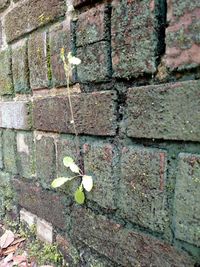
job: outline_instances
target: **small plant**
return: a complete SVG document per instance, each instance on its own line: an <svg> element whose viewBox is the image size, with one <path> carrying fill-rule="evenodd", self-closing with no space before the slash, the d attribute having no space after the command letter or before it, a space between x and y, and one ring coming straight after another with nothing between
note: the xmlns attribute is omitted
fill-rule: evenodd
<svg viewBox="0 0 200 267"><path fill-rule="evenodd" d="M81 178L81 183L79 187L77 189L74 194L75 201L79 204L83 204L85 200L85 198L84 189L89 192L92 190L93 186L93 180L92 176L84 175L81 169L76 165L74 161L71 157L68 156L64 157L63 162L64 166L70 169L75 175L76 176L68 177L59 177L53 180L52 184L50 185L54 188L57 188L62 186L64 184L73 180L77 178ZM67 56L67 60L66 61L64 50L62 47L61 51L61 55L60 55L64 65L65 74L67 81L67 93L69 104L71 116L71 118L70 122L73 126L74 131L76 138L76 146L77 156L81 155L80 154L79 149L79 141L75 123L73 109L70 92L70 76L75 66L80 64L81 60L80 59L73 56L71 52L69 52Z"/></svg>
<svg viewBox="0 0 200 267"><path fill-rule="evenodd" d="M54 188L55 188L59 187L68 182L74 180L72 179L81 178L82 180L80 185L77 189L74 194L75 201L79 204L83 204L85 200L85 198L84 189L89 192L92 190L93 186L93 181L92 176L84 175L80 169L75 163L73 159L70 157L64 157L63 162L64 166L70 169L76 175L71 177L61 177L57 178L52 182L51 186Z"/></svg>

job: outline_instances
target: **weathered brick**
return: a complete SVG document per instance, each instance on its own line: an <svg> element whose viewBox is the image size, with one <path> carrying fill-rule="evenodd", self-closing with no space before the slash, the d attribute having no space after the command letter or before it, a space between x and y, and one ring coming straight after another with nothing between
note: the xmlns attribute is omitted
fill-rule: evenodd
<svg viewBox="0 0 200 267"><path fill-rule="evenodd" d="M188 0L182 1L181 0L173 1L168 0L168 12L167 17L169 25L166 30L166 52L165 61L167 66L172 70L179 69L179 70L192 68L200 65L200 39L199 37L200 23L199 19L200 15L200 3L198 0L192 1Z"/></svg>
<svg viewBox="0 0 200 267"><path fill-rule="evenodd" d="M27 47L27 43L22 44L12 49L12 70L13 76L14 88L16 93L29 93L30 90L29 85L29 77L28 60Z"/></svg>
<svg viewBox="0 0 200 267"><path fill-rule="evenodd" d="M72 235L74 242L81 241L105 256L123 266L161 266L166 267L170 266L179 267L194 267L194 262L184 253L179 252L168 244L160 241L154 238L138 232L123 228L122 226L111 221L102 216L95 215L85 209L77 208L72 214Z"/></svg>
<svg viewBox="0 0 200 267"><path fill-rule="evenodd" d="M114 150L112 145L107 143L106 144L102 143L97 143L93 144L85 143L83 147L84 155L84 166L85 174L93 176L94 187L91 192L87 193L87 198L92 200L96 202L101 206L112 209L116 207L114 201L116 193L116 186L117 180L115 176L113 171L114 161Z"/></svg>
<svg viewBox="0 0 200 267"><path fill-rule="evenodd" d="M50 185L52 180L56 178L55 170L56 168L56 160L55 158L56 156L54 140L52 137L40 136L36 136L36 171L37 177L41 180L43 185L49 187Z"/></svg>
<svg viewBox="0 0 200 267"><path fill-rule="evenodd" d="M3 133L3 157L4 167L7 173L8 172L9 172L13 174L17 174L17 156L16 139L16 135L14 131L8 130L4 130Z"/></svg>
<svg viewBox="0 0 200 267"><path fill-rule="evenodd" d="M0 20L0 49L2 46L3 42L2 29L2 22Z"/></svg>
<svg viewBox="0 0 200 267"><path fill-rule="evenodd" d="M73 137L68 136L64 135L61 135L59 139L57 141L57 176L60 177L73 177L74 173L69 170L69 168L66 168L63 163L63 158L67 156L73 158L76 163L79 164L79 144L76 144L76 139ZM75 179L64 185L64 187L66 192L70 197L74 195L74 193L80 184L80 179Z"/></svg>
<svg viewBox="0 0 200 267"><path fill-rule="evenodd" d="M0 10L4 9L5 8L9 5L10 1L11 0L0 0Z"/></svg>
<svg viewBox="0 0 200 267"><path fill-rule="evenodd" d="M135 137L155 138L166 139L200 141L200 127L198 122L200 117L200 81L187 81L185 82L152 86L133 88L128 91L128 108L127 112L128 116L128 136Z"/></svg>
<svg viewBox="0 0 200 267"><path fill-rule="evenodd" d="M60 24L57 26L52 28L49 34L50 48L51 59L52 79L52 85L57 87L66 85L67 83L66 75L65 75L63 62L60 55L61 49L62 48L64 48L65 52L65 56L67 60L67 57L68 53L72 51L72 37L71 32L70 25L66 23L65 24L63 23L64 24Z"/></svg>
<svg viewBox="0 0 200 267"><path fill-rule="evenodd" d="M35 173L35 158L33 136L32 132L17 132L17 148L18 164L19 172L22 177L25 177L31 179L32 177Z"/></svg>
<svg viewBox="0 0 200 267"><path fill-rule="evenodd" d="M200 155L181 153L179 156L178 170L175 189L174 215L175 231L175 236L176 238L195 245L198 247L200 246L200 207L199 203L200 195Z"/></svg>
<svg viewBox="0 0 200 267"><path fill-rule="evenodd" d="M6 15L5 20L5 29L7 41L10 42L18 38L23 35L32 31L37 28L42 26L62 16L64 16L65 12L65 0L48 0L48 2L45 0L26 0L25 2L21 3L15 7Z"/></svg>
<svg viewBox="0 0 200 267"><path fill-rule="evenodd" d="M109 42L105 41L100 41L102 42L95 43L87 46L81 47L77 49L77 57L81 59L81 64L77 66L77 70L78 80L81 82L99 82L109 80L111 75L111 68L110 59L109 52L110 54L109 47Z"/></svg>
<svg viewBox="0 0 200 267"><path fill-rule="evenodd" d="M35 89L39 89L48 87L49 83L48 76L48 66L47 45L47 37L46 32L41 32L43 33L38 33L32 34L30 40L29 38L28 47L28 57L30 73L30 85L33 90Z"/></svg>
<svg viewBox="0 0 200 267"><path fill-rule="evenodd" d="M124 1L114 0L112 3L111 32L112 38L112 59L114 74L115 77L125 77L125 78L138 76L147 73L154 73L156 70L156 56L158 41L156 29L158 28L158 22L156 18L159 7L158 1L140 0L122 0Z"/></svg>
<svg viewBox="0 0 200 267"><path fill-rule="evenodd" d="M21 181L23 180L13 179L13 187L17 194L18 204L32 213L46 220L56 226L62 229L66 228L66 196L48 191L43 190L39 187L34 185L27 182Z"/></svg>
<svg viewBox="0 0 200 267"><path fill-rule="evenodd" d="M116 105L115 101L116 97L115 93L112 91L107 91L105 92L85 93L71 96L75 124L78 133L82 133L94 135L100 135L104 136L111 135L115 135L116 127L116 118L115 111ZM74 133L73 127L71 121L71 117L70 113L69 104L67 97L59 96L61 97L54 97L42 99L38 99L34 101L33 106L34 111L33 112L34 127L40 130L57 132L70 133Z"/></svg>
<svg viewBox="0 0 200 267"><path fill-rule="evenodd" d="M37 236L40 240L51 244L53 241L53 228L51 224L44 220L37 218L36 228L37 230Z"/></svg>
<svg viewBox="0 0 200 267"><path fill-rule="evenodd" d="M100 4L102 5L96 6L80 14L78 18L76 29L76 42L77 46L83 46L92 43L104 40L108 40L109 38L109 13L110 11L108 6L104 4Z"/></svg>
<svg viewBox="0 0 200 267"><path fill-rule="evenodd" d="M0 51L0 74L1 72L0 79L0 95L9 95L13 93L13 89L11 67L11 61L10 50Z"/></svg>
<svg viewBox="0 0 200 267"><path fill-rule="evenodd" d="M31 213L24 209L21 209L20 212L20 222L25 223L30 227L34 225L35 223L36 225L36 220L37 216Z"/></svg>
<svg viewBox="0 0 200 267"><path fill-rule="evenodd" d="M13 102L0 102L0 127L6 128L21 129L27 130L31 128L31 107L30 102L26 101L20 101L16 102L12 101Z"/></svg>
<svg viewBox="0 0 200 267"><path fill-rule="evenodd" d="M3 172L1 170L0 175L0 218L1 220L5 219L5 216L8 215L8 211L10 211L11 210L13 205L12 200L12 191L10 186L10 182L11 176L9 173Z"/></svg>
<svg viewBox="0 0 200 267"><path fill-rule="evenodd" d="M162 151L151 149L132 147L124 147L122 151L121 168L121 174L120 187L118 199L118 207L123 217L133 222L151 230L160 232L164 231L167 219L166 204L166 199L164 190L166 179L166 154Z"/></svg>

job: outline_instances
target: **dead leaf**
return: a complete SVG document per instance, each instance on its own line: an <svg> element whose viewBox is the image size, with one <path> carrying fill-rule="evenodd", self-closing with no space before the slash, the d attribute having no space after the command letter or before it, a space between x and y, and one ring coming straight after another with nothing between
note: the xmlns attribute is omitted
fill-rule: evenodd
<svg viewBox="0 0 200 267"><path fill-rule="evenodd" d="M10 246L2 251L2 253L4 256L16 251L19 245L19 243L13 246Z"/></svg>
<svg viewBox="0 0 200 267"><path fill-rule="evenodd" d="M14 245L22 242L26 240L26 238L19 238L15 240L12 242L12 245Z"/></svg>
<svg viewBox="0 0 200 267"><path fill-rule="evenodd" d="M13 263L14 265L18 265L24 262L27 262L27 257L24 255L16 255L18 256L14 256L13 259Z"/></svg>
<svg viewBox="0 0 200 267"><path fill-rule="evenodd" d="M0 246L3 250L3 248L7 248L14 240L14 233L12 231L8 230L6 230L6 232L1 236L0 241Z"/></svg>

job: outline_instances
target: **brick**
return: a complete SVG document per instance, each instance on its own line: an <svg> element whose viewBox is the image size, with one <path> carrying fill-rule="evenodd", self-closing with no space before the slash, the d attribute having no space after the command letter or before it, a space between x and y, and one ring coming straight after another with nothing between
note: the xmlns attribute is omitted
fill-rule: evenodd
<svg viewBox="0 0 200 267"><path fill-rule="evenodd" d="M36 217L37 219L36 215L33 214L24 209L21 209L20 212L20 222L26 223L29 227L33 226L36 222Z"/></svg>
<svg viewBox="0 0 200 267"><path fill-rule="evenodd" d="M165 228L167 220L166 201L165 193L164 191L166 179L166 153L162 151L151 149L132 147L124 147L122 151L120 188L118 198L118 208L123 217L134 223L157 232L163 232Z"/></svg>
<svg viewBox="0 0 200 267"><path fill-rule="evenodd" d="M68 237L67 238L62 236L63 235L58 234L56 237L56 244L57 244L59 249L64 257L66 261L69 265L70 266L76 266L79 262L80 259L79 254L75 247L73 246Z"/></svg>
<svg viewBox="0 0 200 267"><path fill-rule="evenodd" d="M11 69L11 59L10 52L9 50L5 50L0 52L0 74L1 72L0 79L0 95L11 95L13 92L13 88L12 79L11 74L12 76Z"/></svg>
<svg viewBox="0 0 200 267"><path fill-rule="evenodd" d="M39 89L48 87L49 83L48 76L48 67L47 46L47 37L45 32L41 32L43 33L38 33L32 34L30 40L29 38L28 47L28 55L30 74L30 85L33 90L35 89Z"/></svg>
<svg viewBox="0 0 200 267"><path fill-rule="evenodd" d="M44 220L37 218L36 228L37 232L37 236L40 240L51 244L53 241L53 228L51 224Z"/></svg>
<svg viewBox="0 0 200 267"><path fill-rule="evenodd" d="M85 133L83 134L99 135L104 136L115 135L116 127L116 117L115 113L116 103L115 104L116 96L113 91L105 92L85 93L71 96L75 123L78 134ZM68 100L67 97L59 96L60 97L55 97L40 99L35 100L33 104L33 112L34 128L40 130L57 132L70 133L74 133L73 127L71 122L71 118Z"/></svg>
<svg viewBox="0 0 200 267"><path fill-rule="evenodd" d="M128 91L128 108L127 112L128 120L127 119L128 127L128 136L135 137L155 138L162 139L183 140L200 141L200 128L198 123L200 115L200 81L187 81L184 82L154 86L149 86L133 88Z"/></svg>
<svg viewBox="0 0 200 267"><path fill-rule="evenodd" d="M31 179L35 173L35 154L34 147L33 136L32 132L17 132L17 148L18 164L19 172L21 176L26 178Z"/></svg>
<svg viewBox="0 0 200 267"><path fill-rule="evenodd" d="M105 144L101 143L97 143L93 144L85 143L83 147L84 155L84 170L86 175L90 175L93 177L94 187L91 192L87 193L87 198L96 202L101 206L106 208L113 209L116 207L114 202L116 193L116 186L117 180L113 172L114 158L114 149L112 145L107 143Z"/></svg>
<svg viewBox="0 0 200 267"><path fill-rule="evenodd" d="M12 192L10 187L10 183L11 175L8 173L0 171L0 220L2 221L4 220L6 215L8 215L8 212L12 210L10 209L13 208L12 197L13 197Z"/></svg>
<svg viewBox="0 0 200 267"><path fill-rule="evenodd" d="M91 43L98 42L104 40L108 40L109 38L109 16L110 10L108 6L109 5L101 4L103 5L96 6L92 8L87 11L82 13L79 15L76 27L76 44L79 48L79 46L83 46Z"/></svg>
<svg viewBox="0 0 200 267"><path fill-rule="evenodd" d="M0 102L0 127L6 128L27 130L31 128L31 119L32 121L31 114L31 107L30 102L26 101L20 101L16 102Z"/></svg>
<svg viewBox="0 0 200 267"><path fill-rule="evenodd" d="M110 259L123 266L161 266L166 267L170 266L179 267L190 267L194 266L194 262L185 253L181 253L171 246L150 236L124 228L120 225L108 220L104 216L95 215L91 212L85 209L78 208L72 212L72 238L76 244L79 240L97 251L102 255L106 256Z"/></svg>
<svg viewBox="0 0 200 267"><path fill-rule="evenodd" d="M0 10L4 9L9 5L10 1L11 0L0 0Z"/></svg>
<svg viewBox="0 0 200 267"><path fill-rule="evenodd" d="M2 28L2 22L0 20L0 49L2 47L3 41Z"/></svg>
<svg viewBox="0 0 200 267"><path fill-rule="evenodd" d="M65 230L67 222L66 215L66 211L68 203L65 195L58 194L48 191L44 190L40 187L17 179L13 179L12 184L17 196L18 204L30 212L60 228Z"/></svg>
<svg viewBox="0 0 200 267"><path fill-rule="evenodd" d="M110 54L109 42L105 41L100 41L102 42L95 43L88 46L81 47L77 49L77 57L81 59L81 64L77 66L77 69L78 81L83 82L100 82L109 80L111 75L111 68L110 59L109 52Z"/></svg>
<svg viewBox="0 0 200 267"><path fill-rule="evenodd" d="M200 65L200 43L199 32L200 24L199 20L200 14L200 1L193 1L185 0L184 3L180 0L176 1L168 1L168 10L167 17L169 25L166 30L166 51L165 62L167 66L172 70L176 69L180 70L193 68Z"/></svg>
<svg viewBox="0 0 200 267"><path fill-rule="evenodd" d="M5 30L8 43L9 42L13 41L21 36L49 23L62 16L64 16L65 12L65 0L49 0L48 2L45 0L26 0L26 1L18 5L11 10L5 17ZM15 19L19 17L21 19Z"/></svg>
<svg viewBox="0 0 200 267"><path fill-rule="evenodd" d="M68 53L72 51L72 38L70 25L66 24L68 23L63 24L65 23L57 25L57 26L52 28L49 34L50 46L51 61L52 77L52 85L56 87L63 86L67 84L66 76L64 70L63 62L60 55L61 49L62 48L64 48L65 52L65 57L67 58Z"/></svg>
<svg viewBox="0 0 200 267"><path fill-rule="evenodd" d="M56 158L55 160L56 154L54 140L52 137L38 136L36 136L36 172L37 176L45 187L49 187L53 179L57 178L56 177L55 171L56 167Z"/></svg>
<svg viewBox="0 0 200 267"><path fill-rule="evenodd" d="M57 141L57 176L60 177L73 177L74 175L75 174L68 169L70 168L66 168L63 163L63 158L67 156L73 158L77 165L78 163L79 165L79 159L80 159L78 155L79 154L79 150L77 153L77 146L76 141L74 137L67 136L65 135L61 135L59 139ZM66 192L70 197L74 195L74 193L79 185L80 185L80 179L74 179L74 180L64 185L64 186ZM78 143L78 147L79 149L79 145Z"/></svg>
<svg viewBox="0 0 200 267"><path fill-rule="evenodd" d="M115 77L122 77L127 78L132 77L136 77L145 73L154 73L156 70L156 57L158 42L157 34L156 30L160 24L157 19L159 4L155 4L153 0L151 5L149 0L130 0L132 1L124 0L123 1L115 0L112 3L111 31L112 41L112 62Z"/></svg>
<svg viewBox="0 0 200 267"><path fill-rule="evenodd" d="M8 172L13 174L17 174L18 170L17 169L17 156L16 139L16 135L14 131L8 130L4 130L3 133L3 153L4 167L7 173Z"/></svg>
<svg viewBox="0 0 200 267"><path fill-rule="evenodd" d="M15 48L12 49L12 69L13 77L14 89L16 93L28 93L30 92L29 83L29 77L28 60L27 47L27 43L23 43L25 44L20 45Z"/></svg>
<svg viewBox="0 0 200 267"><path fill-rule="evenodd" d="M200 155L181 153L179 154L178 171L176 181L175 191L174 210L175 236L176 238L195 245L198 247L200 246L200 207L199 203L200 195Z"/></svg>

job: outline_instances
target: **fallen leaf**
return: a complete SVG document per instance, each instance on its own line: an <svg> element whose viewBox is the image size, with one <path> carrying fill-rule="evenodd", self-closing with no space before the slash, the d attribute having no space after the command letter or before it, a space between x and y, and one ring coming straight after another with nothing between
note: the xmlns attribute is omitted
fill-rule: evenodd
<svg viewBox="0 0 200 267"><path fill-rule="evenodd" d="M19 245L19 243L13 246L10 246L5 249L3 249L2 253L4 256L16 251Z"/></svg>
<svg viewBox="0 0 200 267"><path fill-rule="evenodd" d="M8 230L6 230L6 232L1 236L0 241L0 247L3 248L7 248L14 240L14 233L12 231Z"/></svg>

